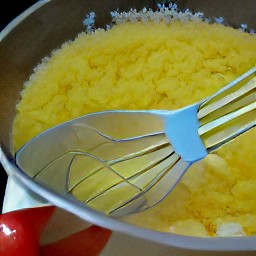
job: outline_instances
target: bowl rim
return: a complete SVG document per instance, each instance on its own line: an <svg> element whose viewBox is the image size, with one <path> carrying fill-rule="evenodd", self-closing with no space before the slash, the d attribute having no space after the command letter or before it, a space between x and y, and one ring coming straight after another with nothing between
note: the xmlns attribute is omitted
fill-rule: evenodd
<svg viewBox="0 0 256 256"><path fill-rule="evenodd" d="M114 231L161 244L185 249L207 251L256 251L256 237L252 236L226 237L199 237L187 236L152 230L134 225L121 220L110 217L90 208L79 202L74 200L75 199L65 197L48 188L44 185L39 183L31 178L22 170L16 165L14 159L7 156L0 146L0 160L9 176L16 178L22 185L48 201L54 205L71 213L86 221Z"/></svg>

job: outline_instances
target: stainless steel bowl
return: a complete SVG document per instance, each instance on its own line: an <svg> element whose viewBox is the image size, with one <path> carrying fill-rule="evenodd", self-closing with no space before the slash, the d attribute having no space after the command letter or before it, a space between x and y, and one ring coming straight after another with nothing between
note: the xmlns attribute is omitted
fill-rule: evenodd
<svg viewBox="0 0 256 256"><path fill-rule="evenodd" d="M11 130L15 112L15 106L19 99L19 94L22 89L24 82L28 79L34 68L42 58L49 55L53 49L58 48L64 42L73 38L85 29L82 21L88 12L93 11L97 14L96 25L101 26L110 22L111 18L109 13L113 10L128 10L132 8L141 9L145 6L155 8L158 1L142 0L58 0L41 0L10 23L0 35L0 118L1 122L0 129L0 137L1 145L0 152L1 162L8 174L14 177L27 189L28 193L35 193L55 205L69 212L82 219L84 223L93 223L113 230L115 238L111 245L117 251L117 255L136 255L132 252L139 250L141 255L160 255L174 253L178 255L205 255L197 251L208 251L207 255L213 255L209 251L220 251L233 251L233 256L235 251L244 251L242 255L254 255L256 248L256 237L203 238L184 236L159 232L135 226L126 222L108 217L73 201L65 199L60 195L33 181L21 170L16 167L13 160L13 154L11 144ZM210 1L200 0L179 0L177 6L204 12L207 17L224 17L233 27L246 22L250 28L256 28L256 21L255 17L256 1L252 0L241 1L237 0L214 0ZM131 248L129 254L123 248ZM175 246L184 249L174 249ZM118 254L118 248L123 252ZM198 250L193 252L189 250Z"/></svg>

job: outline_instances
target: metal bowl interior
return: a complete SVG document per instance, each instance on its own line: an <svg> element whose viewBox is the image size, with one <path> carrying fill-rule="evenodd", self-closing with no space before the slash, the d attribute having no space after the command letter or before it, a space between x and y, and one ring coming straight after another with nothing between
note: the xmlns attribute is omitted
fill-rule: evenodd
<svg viewBox="0 0 256 256"><path fill-rule="evenodd" d="M11 144L11 136L12 124L15 114L15 108L24 83L32 73L34 68L44 57L49 56L53 49L60 47L65 41L74 39L78 33L84 31L84 26L82 22L86 14L93 10L97 15L96 23L98 27L109 23L111 19L110 15L110 11L118 9L122 11L132 8L141 9L145 6L155 9L157 1L142 0L138 1L134 0L103 0L105 1L91 0L84 1L78 0L42 0L37 3L26 11L12 22L6 28L0 35L0 115L1 124L0 129L0 138L1 146L0 150L1 162L8 173L14 175L27 187L52 203L73 213L83 219L98 225L155 242L177 247L181 247L190 249L211 250L248 250L255 250L256 238L252 237L214 238L202 238L179 236L181 235L168 234L137 227L131 224L105 216L83 206L73 201L65 202L68 201L61 196L34 182L13 164L13 154ZM254 11L256 7L256 2L252 0L243 1L237 0L224 1L218 0L213 1L195 0L177 1L180 8L191 8L192 10L204 12L206 16L213 17L223 17L233 26L239 26L239 24L245 23L252 28L256 28L256 21Z"/></svg>

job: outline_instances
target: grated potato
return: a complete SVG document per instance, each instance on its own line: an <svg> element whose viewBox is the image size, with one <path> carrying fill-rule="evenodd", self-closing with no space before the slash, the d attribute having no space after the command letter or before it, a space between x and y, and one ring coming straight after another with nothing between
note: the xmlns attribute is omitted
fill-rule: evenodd
<svg viewBox="0 0 256 256"><path fill-rule="evenodd" d="M31 138L50 127L70 119L92 112L111 109L177 109L205 98L256 64L256 36L218 24L211 24L201 21L190 21L184 22L176 21L168 24L161 22L153 22L121 23L108 30L98 30L91 34L81 33L74 41L64 44L60 49L55 51L39 65L24 87L21 100L17 106L17 112L13 126L13 143L15 151ZM215 236L218 227L223 223L238 223L241 227L240 233L250 235L256 234L256 176L255 161L256 155L255 130L247 133L190 168L184 177L167 199L157 206L145 212L127 217L127 221L150 228L162 231L179 233L184 235Z"/></svg>

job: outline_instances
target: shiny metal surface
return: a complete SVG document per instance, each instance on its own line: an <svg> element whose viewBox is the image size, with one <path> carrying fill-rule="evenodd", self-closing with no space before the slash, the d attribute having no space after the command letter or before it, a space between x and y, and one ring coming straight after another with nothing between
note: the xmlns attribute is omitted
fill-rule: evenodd
<svg viewBox="0 0 256 256"><path fill-rule="evenodd" d="M198 131L209 153L214 151L243 133L252 128L256 125L256 69L255 67L250 70L223 88L218 92L212 96L200 106L198 115L201 125Z"/></svg>

